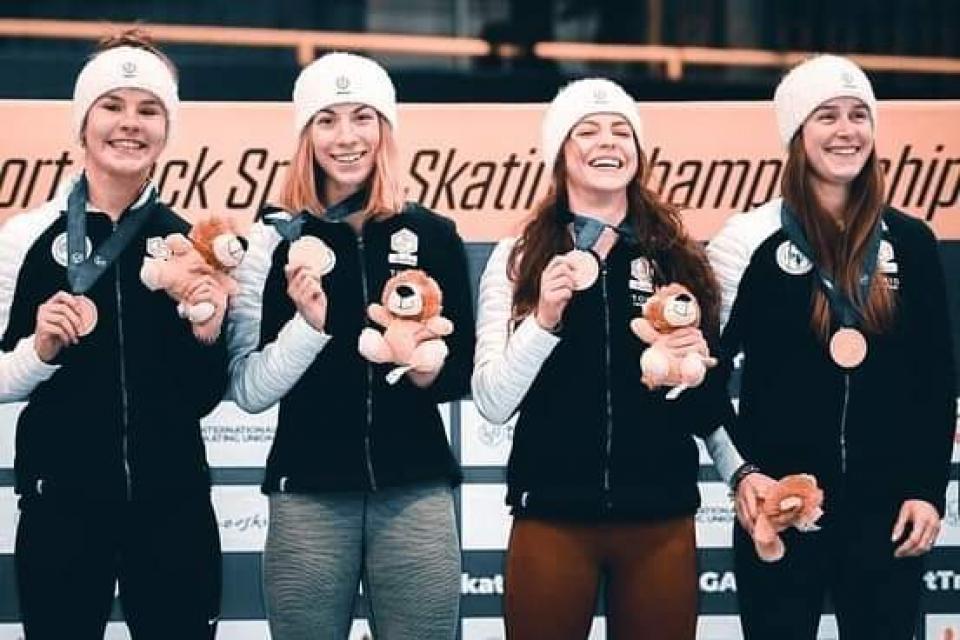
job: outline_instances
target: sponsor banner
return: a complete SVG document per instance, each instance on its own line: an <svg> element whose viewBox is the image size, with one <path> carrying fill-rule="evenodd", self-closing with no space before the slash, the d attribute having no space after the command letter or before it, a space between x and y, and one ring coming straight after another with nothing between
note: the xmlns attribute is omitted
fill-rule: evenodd
<svg viewBox="0 0 960 640"><path fill-rule="evenodd" d="M699 485L702 503L695 516L697 546L703 548L729 548L732 543L732 532L735 515L732 501L729 495L729 488L723 482L701 482Z"/></svg>
<svg viewBox="0 0 960 640"><path fill-rule="evenodd" d="M506 550L512 519L504 501L506 493L506 486L502 484L464 484L461 488L461 512L462 516L461 533L462 546L464 550Z"/></svg>
<svg viewBox="0 0 960 640"><path fill-rule="evenodd" d="M211 467L260 467L264 465L270 448L272 444L277 422L278 404L258 414L250 414L242 410L234 402L221 402L214 411L203 419L201 423L202 435L206 446L208 462Z"/></svg>
<svg viewBox="0 0 960 640"><path fill-rule="evenodd" d="M452 217L467 241L492 241L514 232L549 184L538 150L543 104L410 104L401 106L401 164L407 197ZM731 212L748 210L776 195L784 159L769 101L748 102L662 102L638 104L645 123L646 149L651 169L651 187L685 210L685 223L699 239L711 237ZM183 103L176 135L153 174L167 204L192 216L209 212L233 212L249 218L265 202L276 199L294 143L289 103L225 103ZM878 149L891 203L931 222L941 238L960 239L960 128L955 127L960 101L882 101L880 107L881 126ZM47 200L64 177L79 170L83 152L71 142L69 101L0 101L0 120L6 124L0 167L0 220ZM235 135L241 122L244 136Z"/></svg>
<svg viewBox="0 0 960 640"><path fill-rule="evenodd" d="M12 469L14 463L15 441L15 436L17 419L20 413L25 406L25 403L0 403L0 469Z"/></svg>
<svg viewBox="0 0 960 640"><path fill-rule="evenodd" d="M739 640L743 638L739 617L734 615L724 615L720 616L707 615L698 617L696 640ZM820 640L838 640L839 636L836 619L834 615L822 615L816 638Z"/></svg>
<svg viewBox="0 0 960 640"><path fill-rule="evenodd" d="M17 507L18 499L14 492L12 487L0 487L0 554L13 554L15 546L16 531L19 519L19 511Z"/></svg>
<svg viewBox="0 0 960 640"><path fill-rule="evenodd" d="M270 640L271 636L267 622L263 620L233 620L220 622L217 627L216 640ZM121 622L109 622L104 635L104 640L130 640L131 636L125 624ZM22 626L18 624L0 624L0 640L24 640ZM363 640L371 637L369 626L365 620L358 620L353 623L347 640Z"/></svg>
<svg viewBox="0 0 960 640"><path fill-rule="evenodd" d="M503 620L497 618L467 618L462 621L462 640L505 640L506 636ZM601 617L595 617L592 624L586 640L603 640L606 636L605 620Z"/></svg>
<svg viewBox="0 0 960 640"><path fill-rule="evenodd" d="M506 466L513 439L513 435L517 417L516 415L503 425L493 425L480 415L474 402L470 401L464 401L460 403L461 409L460 419L461 433L461 461L464 466Z"/></svg>
<svg viewBox="0 0 960 640"><path fill-rule="evenodd" d="M223 553L235 552L260 553L264 547L268 524L268 499L260 492L259 486L242 485L238 486L214 486L211 492L212 500L220 534Z"/></svg>

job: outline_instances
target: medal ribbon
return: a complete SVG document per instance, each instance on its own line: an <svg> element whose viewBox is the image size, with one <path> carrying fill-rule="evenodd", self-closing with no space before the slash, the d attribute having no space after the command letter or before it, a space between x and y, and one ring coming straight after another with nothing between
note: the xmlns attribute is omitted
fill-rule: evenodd
<svg viewBox="0 0 960 640"><path fill-rule="evenodd" d="M567 211L561 213L561 220L565 222L572 222L576 249L585 250L591 250L596 244L604 230L609 228L616 232L620 239L632 245L638 244L633 228L627 216L616 226L605 223L595 218L589 217Z"/></svg>
<svg viewBox="0 0 960 640"><path fill-rule="evenodd" d="M85 257L86 249L86 210L88 189L86 177L82 174L70 192L67 202L67 244L68 256L67 277L73 294L83 294L90 290L107 269L119 256L136 235L149 216L157 199L156 189L151 186L143 203L139 206L133 204L122 213L113 233L98 247L94 250L89 258Z"/></svg>
<svg viewBox="0 0 960 640"><path fill-rule="evenodd" d="M789 241L814 265L820 286L828 298L832 314L842 327L851 327L863 321L862 311L836 283L832 276L816 262L813 249L806 238L802 228L793 212L785 202L781 206L780 216L783 229ZM871 235L861 268L858 283L861 299L866 300L877 264L882 232L879 220Z"/></svg>
<svg viewBox="0 0 960 640"><path fill-rule="evenodd" d="M280 211L275 213L265 214L263 221L273 226L281 237L291 243L299 239L303 232L303 227L309 216L309 212L305 211L292 218L285 212ZM360 210L367 199L369 194L368 190L362 189L326 209L321 220L331 222L340 222L347 216Z"/></svg>

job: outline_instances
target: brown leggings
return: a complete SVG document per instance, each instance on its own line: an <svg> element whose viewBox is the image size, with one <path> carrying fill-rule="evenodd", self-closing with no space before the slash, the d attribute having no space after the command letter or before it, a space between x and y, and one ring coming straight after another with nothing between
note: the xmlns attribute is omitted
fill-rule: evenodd
<svg viewBox="0 0 960 640"><path fill-rule="evenodd" d="M505 612L507 636L510 640L582 640L587 637L593 617L600 580L605 579L607 637L613 640L639 639L650 640L691 640L695 638L698 607L696 546L693 517L685 517L669 521L638 524L571 524L524 518L514 521L507 553Z"/></svg>

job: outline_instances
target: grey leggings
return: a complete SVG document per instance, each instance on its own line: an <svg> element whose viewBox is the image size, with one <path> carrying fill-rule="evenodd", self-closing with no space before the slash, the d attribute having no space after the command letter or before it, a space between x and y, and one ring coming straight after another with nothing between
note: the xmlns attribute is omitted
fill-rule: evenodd
<svg viewBox="0 0 960 640"><path fill-rule="evenodd" d="M415 638L425 640L452 640L456 634L459 610L461 561L451 488L447 485L430 484L368 493L306 494L278 493L269 496L270 522L265 548L263 577L270 630L274 640L326 639L341 640L347 637L351 625L355 599L361 578L370 609L370 625L376 640Z"/></svg>

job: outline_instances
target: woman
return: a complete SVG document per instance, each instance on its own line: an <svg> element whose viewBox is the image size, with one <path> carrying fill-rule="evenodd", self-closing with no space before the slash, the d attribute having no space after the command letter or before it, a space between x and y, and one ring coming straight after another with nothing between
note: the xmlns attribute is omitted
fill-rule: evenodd
<svg viewBox="0 0 960 640"><path fill-rule="evenodd" d="M17 423L15 477L20 509L15 555L20 607L27 638L98 638L103 636L117 582L127 624L133 638L213 638L220 605L220 545L209 493L209 475L198 421L218 403L226 385L226 352L223 341L207 347L195 339L188 324L178 317L175 303L162 292L150 292L137 277L148 246L155 239L189 231L189 224L160 202L149 175L175 124L178 104L175 68L140 32L133 31L105 40L77 77L73 101L73 128L84 149L83 172L68 181L55 198L30 213L12 218L0 232L0 401L28 401ZM194 288L192 302L212 301L224 309L226 296L208 276Z"/></svg>
<svg viewBox="0 0 960 640"><path fill-rule="evenodd" d="M752 212L733 216L709 246L709 256L723 287L724 354L744 353L739 419L731 435L748 462L735 476L739 520L733 540L742 625L747 638L815 638L825 593L832 597L842 638L913 638L919 603L923 557L936 540L942 518L955 418L955 375L944 280L934 236L924 223L884 205L884 188L874 143L878 107L869 80L856 65L842 57L821 56L802 63L784 77L773 98L781 139L788 152L781 185L783 196ZM816 533L785 532L786 557L775 565L758 561L748 534L756 515L757 499L774 478L793 473L813 473L825 493L825 514Z"/></svg>
<svg viewBox="0 0 960 640"><path fill-rule="evenodd" d="M362 580L374 633L379 638L454 638L458 617L460 562L452 489L461 480L436 404L460 398L467 390L473 343L471 302L464 247L451 221L401 199L394 138L397 114L393 85L385 71L371 59L337 52L318 59L301 72L292 95L298 146L288 171L279 209L266 211L252 232L249 254L236 274L242 288L229 313L232 394L240 407L256 413L280 402L277 433L267 461L263 491L269 496L270 522L264 557L264 582L271 633L277 639L316 637L344 638L349 631L358 583ZM454 321L454 334L445 338L450 353L440 369L410 370L394 385L384 379L389 366L369 363L358 354L358 338L366 323L367 304L378 300L390 274L408 268L422 269L435 279L443 291L444 315ZM330 272L287 266L291 242L304 237L318 238L334 253Z"/></svg>
<svg viewBox="0 0 960 640"><path fill-rule="evenodd" d="M596 78L576 81L562 89L548 107L543 124L542 156L554 181L519 238L503 240L496 246L481 280L478 308L478 345L473 376L473 397L482 415L498 424L520 411L508 468L508 500L514 519L506 560L506 624L509 638L585 638L591 625L599 583L606 583L607 627L613 637L694 638L697 612L696 557L693 515L699 505L697 451L691 433L710 433L712 375L702 388L687 390L676 400L666 399L664 389L649 390L641 384L639 357L645 347L628 327L655 288L674 281L687 285L701 302L705 334L716 334L718 293L701 248L683 230L679 215L645 186L649 166L643 151L643 132L634 101L616 83ZM708 350L698 329L684 329L670 335L662 345L676 354ZM596 260L591 278L589 260Z"/></svg>

